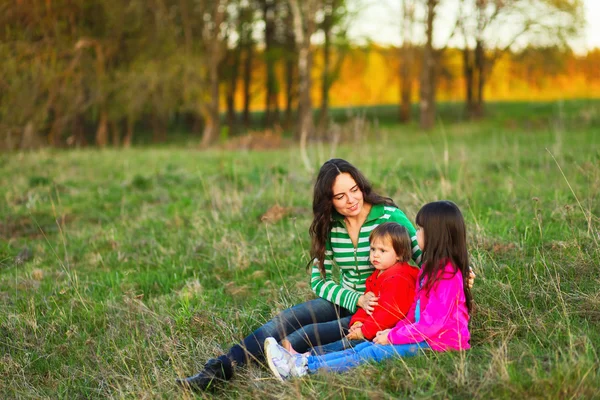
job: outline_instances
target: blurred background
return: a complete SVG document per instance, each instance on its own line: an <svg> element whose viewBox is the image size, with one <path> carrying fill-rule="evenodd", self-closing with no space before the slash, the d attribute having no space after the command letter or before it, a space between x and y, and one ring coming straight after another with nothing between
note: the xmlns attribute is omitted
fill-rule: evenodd
<svg viewBox="0 0 600 400"><path fill-rule="evenodd" d="M478 278L473 290L477 308L470 325L472 351L438 354L367 366L347 374L321 374L283 386L264 368L245 368L214 398L247 399L333 399L441 398L446 399L600 399L600 19L600 0L0 0L0 399L141 399L192 398L175 386L173 379L191 374L286 307L314 298L307 279L314 180L320 165L333 156L349 160L369 178L377 192L392 197L412 221L423 203L448 198L459 205L467 221L470 259Z"/></svg>
<svg viewBox="0 0 600 400"><path fill-rule="evenodd" d="M455 120L466 121L490 116L490 103L510 101L543 102L600 97L600 2L596 0L124 0L1 0L0 11L0 149L11 150L46 147L123 146L184 140L205 148L259 131L272 143L281 139L305 142L335 136L335 124L359 114L388 123L407 123L425 130L434 127L444 109Z"/></svg>

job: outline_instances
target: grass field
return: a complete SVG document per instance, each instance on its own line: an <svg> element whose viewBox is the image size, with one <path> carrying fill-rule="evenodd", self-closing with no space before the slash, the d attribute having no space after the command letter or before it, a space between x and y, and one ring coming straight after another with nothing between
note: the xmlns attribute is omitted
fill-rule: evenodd
<svg viewBox="0 0 600 400"><path fill-rule="evenodd" d="M193 372L282 309L312 297L305 267L308 257L312 186L315 174L304 169L296 148L259 152L200 151L187 147L116 150L42 151L1 156L0 165L0 398L171 398L194 397L174 386L173 379ZM350 160L368 176L379 192L391 196L412 220L423 203L442 198L454 200L463 210L468 224L471 259L478 277L473 292L477 307L471 323L472 349L465 353L431 354L370 365L339 375L323 373L281 385L260 365L241 369L234 380L216 395L221 398L493 398L588 399L600 397L600 102L588 102L577 105L517 105L491 110L496 117L480 123L441 122L434 132L385 124L337 148L335 155ZM311 161L315 169L331 155L328 144L311 147ZM283 219L264 223L260 217L275 204L283 207Z"/></svg>

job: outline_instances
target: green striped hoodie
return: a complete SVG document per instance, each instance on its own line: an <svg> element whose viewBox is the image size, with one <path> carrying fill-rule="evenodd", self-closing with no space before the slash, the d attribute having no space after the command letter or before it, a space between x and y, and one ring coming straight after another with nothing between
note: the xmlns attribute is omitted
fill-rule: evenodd
<svg viewBox="0 0 600 400"><path fill-rule="evenodd" d="M343 217L336 213L333 218L333 222L329 240L326 243L326 247L324 264L325 270L325 278L321 275L317 262L313 266L311 272L311 288L316 295L347 309L353 312L356 311L358 298L364 293L366 280L374 270L369 260L370 249L369 236L373 229L384 222L393 221L403 225L408 230L412 243L412 257L416 264L420 266L422 253L417 243L416 230L403 212L395 207L381 204L373 205L366 220L361 227L359 234L357 248L354 247L344 223ZM340 273L339 284L333 280L332 271L334 265L339 266Z"/></svg>

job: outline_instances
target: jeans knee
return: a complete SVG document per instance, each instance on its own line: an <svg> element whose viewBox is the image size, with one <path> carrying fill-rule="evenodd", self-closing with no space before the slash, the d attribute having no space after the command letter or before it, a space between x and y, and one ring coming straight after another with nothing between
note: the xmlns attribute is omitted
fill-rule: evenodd
<svg viewBox="0 0 600 400"><path fill-rule="evenodd" d="M380 361L382 358L382 352L374 345L372 345L367 347L360 350L358 354L361 359L366 359Z"/></svg>

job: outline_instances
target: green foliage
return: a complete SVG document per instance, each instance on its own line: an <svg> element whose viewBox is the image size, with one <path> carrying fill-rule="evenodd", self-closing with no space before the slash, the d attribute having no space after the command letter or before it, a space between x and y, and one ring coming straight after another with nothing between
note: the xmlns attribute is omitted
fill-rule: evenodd
<svg viewBox="0 0 600 400"><path fill-rule="evenodd" d="M62 145L82 145L94 141L93 133L101 126L102 114L107 116L113 138L123 135L118 126L126 122L133 126L144 115L152 117L150 124L157 135L175 112L193 109L197 114L206 94L204 67L206 61L202 45L202 29L213 6L213 2L168 1L159 5L131 0L117 3L104 1L62 0L52 1L33 0L10 2L0 5L0 57L3 61L0 66L0 145L8 149L37 147L41 144ZM181 26L182 17L189 19L189 37L185 38ZM184 42L190 41L191 45L186 47Z"/></svg>
<svg viewBox="0 0 600 400"><path fill-rule="evenodd" d="M0 398L97 398L182 397L172 379L195 372L206 359L220 353L282 309L312 297L305 268L308 255L313 175L305 171L296 148L265 152L194 151L186 147L127 150L43 151L7 156L0 175L0 350ZM278 398L598 398L600 379L598 367L600 255L600 146L597 121L582 129L576 120L577 108L564 104L564 119L546 113L559 106L517 104L490 109L492 115L521 113L553 121L535 131L520 123L509 129L498 119L470 125L446 124L427 134L409 127L387 126L367 144L339 147L335 155L352 161L372 180L377 190L392 197L411 219L425 202L446 197L460 205L468 222L470 253L477 278L474 289L476 310L471 323L473 349L465 353L430 354L369 365L341 375L322 373L283 385L271 378L268 370L255 365L241 370L220 395L229 398L264 397L264 393L279 393ZM275 204L290 210L282 220L263 223L259 217ZM312 158L315 166L326 160ZM317 146L309 154L322 154Z"/></svg>

